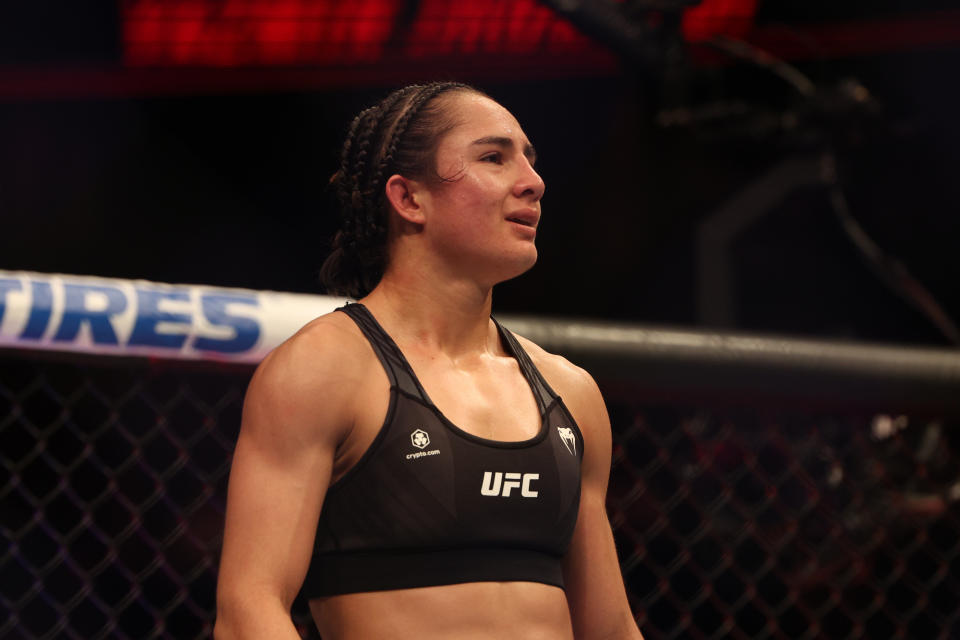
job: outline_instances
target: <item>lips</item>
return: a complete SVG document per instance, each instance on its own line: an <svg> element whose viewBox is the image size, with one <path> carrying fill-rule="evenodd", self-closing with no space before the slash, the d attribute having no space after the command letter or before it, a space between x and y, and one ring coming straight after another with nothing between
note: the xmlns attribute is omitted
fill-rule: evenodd
<svg viewBox="0 0 960 640"><path fill-rule="evenodd" d="M512 213L507 217L508 221L514 222L532 228L536 228L540 215L538 211L534 210L526 210Z"/></svg>

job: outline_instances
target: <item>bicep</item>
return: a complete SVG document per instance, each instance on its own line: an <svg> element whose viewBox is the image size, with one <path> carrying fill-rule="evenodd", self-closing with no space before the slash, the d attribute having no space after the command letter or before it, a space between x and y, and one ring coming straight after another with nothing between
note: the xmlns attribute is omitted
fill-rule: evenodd
<svg viewBox="0 0 960 640"><path fill-rule="evenodd" d="M323 451L306 449L298 451L282 460L255 438L240 433L230 474L219 587L226 592L245 588L275 595L286 604L292 601L304 578L310 557L316 525L332 464L332 456Z"/></svg>
<svg viewBox="0 0 960 640"><path fill-rule="evenodd" d="M218 589L221 595L243 601L249 598L276 598L288 607L301 586L309 564L319 514L331 474L336 447L339 412L334 408L323 411L315 405L316 390L298 388L302 381L291 386L283 375L260 375L259 370L248 391L240 432L231 467Z"/></svg>
<svg viewBox="0 0 960 640"><path fill-rule="evenodd" d="M603 501L589 494L582 495L576 530L563 564L566 592L576 638L588 638L595 634L599 637L607 637L611 634L606 629L618 629L635 626L624 589L612 533L604 506Z"/></svg>
<svg viewBox="0 0 960 640"><path fill-rule="evenodd" d="M573 402L575 415L584 437L584 457L582 465L581 498L576 528L564 562L564 570L567 596L577 638L603 637L616 638L641 638L627 600L612 532L607 515L605 502L612 455L612 441L610 421L601 394L592 379L583 372L583 379Z"/></svg>

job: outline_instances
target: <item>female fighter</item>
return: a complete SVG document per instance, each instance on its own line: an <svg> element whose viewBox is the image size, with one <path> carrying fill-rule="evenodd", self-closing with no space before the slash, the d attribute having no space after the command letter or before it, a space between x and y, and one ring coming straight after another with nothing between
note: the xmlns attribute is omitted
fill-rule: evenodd
<svg viewBox="0 0 960 640"><path fill-rule="evenodd" d="M293 598L302 588L324 640L412 639L421 640L641 639L628 605L604 504L611 457L610 423L598 388L588 373L500 327L491 316L492 286L527 271L535 262L544 183L534 168L535 151L513 115L477 89L453 82L402 88L358 116L351 127L333 183L343 206L343 225L322 273L331 291L360 301L313 321L262 361L249 386L231 473L217 600L216 638L297 639L289 613Z"/></svg>

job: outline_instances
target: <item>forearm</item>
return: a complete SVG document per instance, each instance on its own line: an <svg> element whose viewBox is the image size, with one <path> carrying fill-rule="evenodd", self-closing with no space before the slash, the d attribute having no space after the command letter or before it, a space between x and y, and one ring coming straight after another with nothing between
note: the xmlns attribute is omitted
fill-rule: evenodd
<svg viewBox="0 0 960 640"><path fill-rule="evenodd" d="M600 619L592 618L585 621L581 615L580 620L574 620L574 636L576 640L644 640L637 624L630 611L626 610L607 612ZM576 613L571 611L572 617Z"/></svg>
<svg viewBox="0 0 960 640"><path fill-rule="evenodd" d="M232 600L225 599L218 602L217 615L214 631L214 640L300 640L300 636L294 625L287 608L282 605L279 600L267 598L237 598Z"/></svg>
<svg viewBox="0 0 960 640"><path fill-rule="evenodd" d="M575 634L576 640L645 640L632 616L627 613L621 615L617 618L609 620L608 623L600 627L593 628L588 631L582 631Z"/></svg>

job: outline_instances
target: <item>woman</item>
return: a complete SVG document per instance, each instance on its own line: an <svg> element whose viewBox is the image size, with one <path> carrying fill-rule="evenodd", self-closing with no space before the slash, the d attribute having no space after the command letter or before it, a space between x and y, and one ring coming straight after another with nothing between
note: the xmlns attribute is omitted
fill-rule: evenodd
<svg viewBox="0 0 960 640"><path fill-rule="evenodd" d="M640 638L626 599L604 503L611 453L610 423L596 384L586 372L499 327L490 315L493 285L523 273L537 261L535 241L544 183L534 169L534 150L512 114L484 94L463 84L437 83L398 90L354 120L333 182L344 210L344 224L322 273L332 292L358 297L360 302L314 320L265 359L250 382L231 473L218 595L217 638L297 638L288 610L302 587L324 640L387 638L487 639Z"/></svg>

